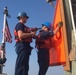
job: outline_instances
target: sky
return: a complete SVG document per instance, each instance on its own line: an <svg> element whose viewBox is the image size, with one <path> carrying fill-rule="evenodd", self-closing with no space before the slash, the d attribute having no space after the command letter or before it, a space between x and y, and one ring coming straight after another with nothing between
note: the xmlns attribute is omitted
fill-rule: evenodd
<svg viewBox="0 0 76 75"><path fill-rule="evenodd" d="M2 33L3 25L4 17L3 10L4 12L4 7L7 7L8 11L8 12L11 16L11 18L7 18L8 22L8 23L12 37L12 43L10 44L11 43L6 43L6 56L7 60L4 67L3 68L3 72L6 73L8 74L6 75L14 75L15 66L16 56L17 58L15 51L15 44L14 35L13 33L15 25L18 23L17 17L18 13L22 11L26 12L29 17L29 18L26 24L24 24L30 27L41 27L41 23L42 25L43 23L48 21L49 22L53 23L55 9L48 3L46 3L46 0L0 0L0 44L1 46L2 38ZM37 54L36 52L34 40L33 41L31 44L32 48L33 47L35 48L33 49L30 57L29 66L29 75L38 75L38 71L39 69L37 61ZM46 75L64 75L64 71L62 66L52 66L54 67L49 67L48 71L47 71ZM53 2L55 6L56 3L57 2Z"/></svg>

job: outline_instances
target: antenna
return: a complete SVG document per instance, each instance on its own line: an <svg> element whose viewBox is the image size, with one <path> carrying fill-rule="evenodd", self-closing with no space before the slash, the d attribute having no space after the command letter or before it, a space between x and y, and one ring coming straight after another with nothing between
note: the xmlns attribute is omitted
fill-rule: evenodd
<svg viewBox="0 0 76 75"><path fill-rule="evenodd" d="M55 9L55 6L52 2L57 0L46 0L47 3L51 3L49 4L52 5Z"/></svg>

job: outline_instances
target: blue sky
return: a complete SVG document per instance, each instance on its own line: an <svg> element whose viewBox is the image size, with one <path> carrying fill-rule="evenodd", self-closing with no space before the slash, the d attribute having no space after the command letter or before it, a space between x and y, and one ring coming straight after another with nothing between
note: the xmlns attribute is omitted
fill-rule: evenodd
<svg viewBox="0 0 76 75"><path fill-rule="evenodd" d="M46 3L46 0L0 0L0 45L2 41L2 35L3 21L4 17L3 13L4 7L7 7L8 9L8 11L11 16L11 18L8 18L8 22L11 33L13 38L12 39L13 43L12 41L12 44L8 43L6 43L6 56L7 60L5 64L5 68L4 66L3 71L5 73L7 73L7 75L14 75L14 71L16 56L15 49L14 45L15 46L14 36L13 34L14 28L15 26L18 22L17 18L16 18L19 12L24 11L26 12L29 17L28 21L27 21L26 25L30 27L41 27L41 24L47 21L51 22L51 23L53 22L54 14L54 10L55 10L50 4ZM38 73L38 69L37 56L36 49L33 49L30 57L29 68L29 75L37 75ZM46 75L64 75L64 71L62 66L57 66L55 67L49 67L49 68ZM33 46L35 48L34 40L31 44L31 46ZM54 3L55 5L55 2Z"/></svg>

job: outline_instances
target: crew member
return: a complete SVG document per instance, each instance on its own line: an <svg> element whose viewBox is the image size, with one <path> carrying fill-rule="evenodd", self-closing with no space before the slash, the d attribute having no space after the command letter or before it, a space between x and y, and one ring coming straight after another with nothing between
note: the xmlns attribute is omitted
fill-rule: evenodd
<svg viewBox="0 0 76 75"><path fill-rule="evenodd" d="M15 51L16 49L17 56L15 68L15 75L28 75L29 67L29 58L31 54L32 46L31 48L30 44L32 41L32 37L35 36L36 32L37 31L30 31L30 28L24 24L27 22L28 18L29 18L25 12L20 12L17 17L17 18L19 21L16 25L14 30L14 34L16 43L15 47L16 45Z"/></svg>
<svg viewBox="0 0 76 75"><path fill-rule="evenodd" d="M52 26L50 22L44 22L46 23L42 24L42 28L39 33L37 37L36 38L36 46L38 50L37 53L38 57L39 71L38 75L45 75L48 69L49 65L49 51L52 45L51 40L51 39L58 31L61 27L62 26L62 22L59 22L58 25L54 31L52 30Z"/></svg>

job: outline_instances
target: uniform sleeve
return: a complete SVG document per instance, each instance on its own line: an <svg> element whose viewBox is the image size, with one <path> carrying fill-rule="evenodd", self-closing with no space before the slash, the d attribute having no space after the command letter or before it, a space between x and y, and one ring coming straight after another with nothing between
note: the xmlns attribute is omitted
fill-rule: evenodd
<svg viewBox="0 0 76 75"><path fill-rule="evenodd" d="M17 31L20 30L24 32L25 28L25 26L21 24L18 24L16 28Z"/></svg>
<svg viewBox="0 0 76 75"><path fill-rule="evenodd" d="M48 32L44 31L40 33L40 38L43 39L47 39L47 37L52 37L54 35L53 31Z"/></svg>

